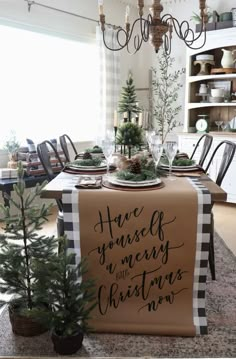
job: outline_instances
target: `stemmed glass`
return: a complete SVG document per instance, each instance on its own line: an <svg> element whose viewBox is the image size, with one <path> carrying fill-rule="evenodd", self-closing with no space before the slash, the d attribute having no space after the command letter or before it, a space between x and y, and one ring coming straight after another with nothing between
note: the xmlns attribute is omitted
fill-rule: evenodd
<svg viewBox="0 0 236 359"><path fill-rule="evenodd" d="M157 168L161 157L163 152L163 146L160 142L154 141L153 141L150 146L150 148L154 162L155 162L155 173L157 170Z"/></svg>
<svg viewBox="0 0 236 359"><path fill-rule="evenodd" d="M167 141L164 145L165 154L166 154L169 164L169 178L170 180L174 180L174 177L172 175L172 164L175 156L177 152L177 142L173 141Z"/></svg>
<svg viewBox="0 0 236 359"><path fill-rule="evenodd" d="M101 141L101 145L103 152L104 155L106 159L107 165L107 171L106 173L108 179L109 171L109 164L111 160L112 156L114 152L114 148L115 144L114 140L109 138L106 138Z"/></svg>
<svg viewBox="0 0 236 359"><path fill-rule="evenodd" d="M220 120L216 120L218 121L215 121L216 126L217 124L218 130L219 131L221 126L223 123L224 122Z"/></svg>
<svg viewBox="0 0 236 359"><path fill-rule="evenodd" d="M145 131L145 134L148 145L148 149L150 150L151 143L152 141L152 137L155 136L155 131L153 130L149 130Z"/></svg>

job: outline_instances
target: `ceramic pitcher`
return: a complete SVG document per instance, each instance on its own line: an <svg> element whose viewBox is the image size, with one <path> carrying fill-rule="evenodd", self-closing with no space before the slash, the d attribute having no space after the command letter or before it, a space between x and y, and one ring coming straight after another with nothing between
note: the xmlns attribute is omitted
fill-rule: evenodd
<svg viewBox="0 0 236 359"><path fill-rule="evenodd" d="M231 51L231 50L222 49L223 55L221 60L221 64L223 68L234 68L234 64L236 60L236 59L233 58L233 54L236 50Z"/></svg>

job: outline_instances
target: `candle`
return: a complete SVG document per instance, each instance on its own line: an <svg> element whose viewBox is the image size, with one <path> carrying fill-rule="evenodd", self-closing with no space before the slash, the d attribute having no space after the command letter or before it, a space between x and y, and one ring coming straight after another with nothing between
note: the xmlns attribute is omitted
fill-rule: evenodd
<svg viewBox="0 0 236 359"><path fill-rule="evenodd" d="M133 117L131 120L131 121L134 125L136 123L136 119Z"/></svg>
<svg viewBox="0 0 236 359"><path fill-rule="evenodd" d="M126 118L128 118L128 113L126 112L124 112L124 118L128 119Z"/></svg>
<svg viewBox="0 0 236 359"><path fill-rule="evenodd" d="M99 15L103 15L103 0L98 0Z"/></svg>
<svg viewBox="0 0 236 359"><path fill-rule="evenodd" d="M125 23L129 23L130 8L128 4L126 7L125 22Z"/></svg>
<svg viewBox="0 0 236 359"><path fill-rule="evenodd" d="M142 114L143 116L142 111L139 115L139 126L142 127Z"/></svg>
<svg viewBox="0 0 236 359"><path fill-rule="evenodd" d="M114 127L118 127L118 121L117 112L118 111L114 110Z"/></svg>

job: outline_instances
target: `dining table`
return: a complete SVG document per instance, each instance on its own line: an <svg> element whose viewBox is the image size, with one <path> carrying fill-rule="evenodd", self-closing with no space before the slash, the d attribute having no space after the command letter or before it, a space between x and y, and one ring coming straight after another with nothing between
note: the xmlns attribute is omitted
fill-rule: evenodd
<svg viewBox="0 0 236 359"><path fill-rule="evenodd" d="M84 257L88 262L88 270L83 279L94 278L97 304L91 315L89 326L96 332L149 334L156 335L191 336L207 334L208 330L205 300L208 270L209 245L212 226L212 203L226 201L227 193L205 174L176 176L173 180L162 176L157 185L143 187L129 186L116 186L106 175L89 173L87 177L97 179L99 186L81 186L81 179L86 178L86 174L62 172L44 187L41 194L41 198L62 199L65 231L68 241L68 252L75 254L75 265ZM113 179L115 174L110 175Z"/></svg>

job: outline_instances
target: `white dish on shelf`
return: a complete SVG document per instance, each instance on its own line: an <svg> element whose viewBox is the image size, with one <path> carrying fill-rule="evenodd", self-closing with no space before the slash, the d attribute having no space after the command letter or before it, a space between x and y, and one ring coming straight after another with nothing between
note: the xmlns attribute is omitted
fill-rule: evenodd
<svg viewBox="0 0 236 359"><path fill-rule="evenodd" d="M215 97L209 96L209 102L212 103L220 103L224 101L224 97Z"/></svg>
<svg viewBox="0 0 236 359"><path fill-rule="evenodd" d="M201 61L208 60L213 61L214 59L214 55L208 54L200 54L196 56L196 60L201 60L199 61L203 60Z"/></svg>
<svg viewBox="0 0 236 359"><path fill-rule="evenodd" d="M137 181L121 180L113 176L109 176L107 181L114 185L118 186L127 187L146 187L150 186L157 185L161 184L162 182L160 178L158 178L151 180L141 181Z"/></svg>

